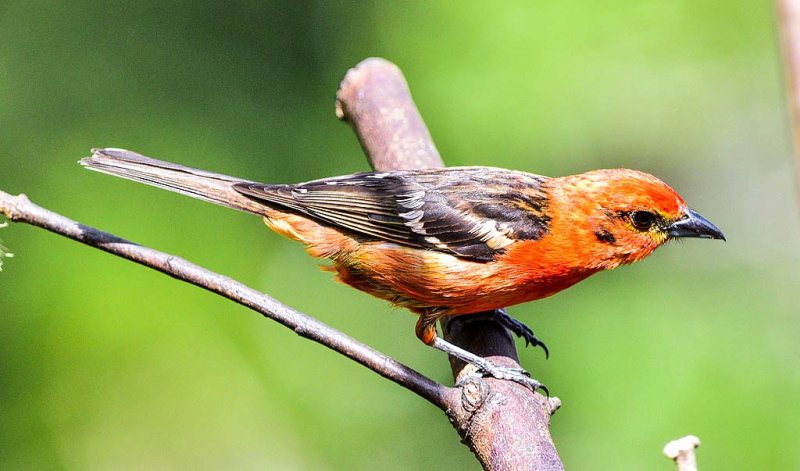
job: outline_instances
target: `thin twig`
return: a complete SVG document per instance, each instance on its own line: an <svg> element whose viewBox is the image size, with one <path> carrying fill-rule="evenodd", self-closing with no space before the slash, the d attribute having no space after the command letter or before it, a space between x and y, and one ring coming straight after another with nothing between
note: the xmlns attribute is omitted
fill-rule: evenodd
<svg viewBox="0 0 800 471"><path fill-rule="evenodd" d="M247 307L293 330L299 335L321 344L355 361L417 394L443 410L449 406L450 389L426 377L418 372L309 316L282 304L274 299L226 276L215 273L175 256L142 246L94 228L83 225L34 204L24 195L13 196L0 190L0 210L10 221L30 224L154 269L173 277L215 293Z"/></svg>

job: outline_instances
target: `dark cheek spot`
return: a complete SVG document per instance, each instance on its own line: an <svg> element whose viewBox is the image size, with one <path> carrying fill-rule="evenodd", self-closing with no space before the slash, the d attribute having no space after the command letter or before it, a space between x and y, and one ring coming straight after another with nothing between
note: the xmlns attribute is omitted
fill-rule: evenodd
<svg viewBox="0 0 800 471"><path fill-rule="evenodd" d="M600 228L600 229L594 232L594 234L599 241L612 245L616 243L616 239L615 239L614 235L604 228Z"/></svg>

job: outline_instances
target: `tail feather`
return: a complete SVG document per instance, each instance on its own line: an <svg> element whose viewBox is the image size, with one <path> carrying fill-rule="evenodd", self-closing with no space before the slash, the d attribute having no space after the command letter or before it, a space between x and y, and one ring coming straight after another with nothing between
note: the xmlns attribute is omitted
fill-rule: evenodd
<svg viewBox="0 0 800 471"><path fill-rule="evenodd" d="M89 169L143 183L172 191L231 208L263 216L267 215L270 209L238 192L232 186L241 183L258 183L243 179L201 170L154 159L124 149L106 148L92 150L92 156L81 159L80 164Z"/></svg>

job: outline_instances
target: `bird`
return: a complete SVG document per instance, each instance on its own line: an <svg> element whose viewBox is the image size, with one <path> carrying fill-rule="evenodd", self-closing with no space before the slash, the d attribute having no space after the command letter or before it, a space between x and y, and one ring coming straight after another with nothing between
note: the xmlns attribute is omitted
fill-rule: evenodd
<svg viewBox="0 0 800 471"><path fill-rule="evenodd" d="M505 307L549 297L601 271L640 261L670 240L686 238L726 239L719 228L688 206L677 192L652 174L630 169L603 169L562 177L549 177L500 168L477 166L358 173L293 184L266 184L161 161L121 148L92 149L92 154L79 162L89 169L144 183L260 216L270 229L303 245L311 256L331 261L322 268L334 272L338 281L418 314L414 333L422 342L475 366L481 374L517 381L535 390L544 386L522 369L503 367L444 340L437 334L436 321L444 316L461 316L495 310L516 333L538 342L528 328L503 314Z"/></svg>

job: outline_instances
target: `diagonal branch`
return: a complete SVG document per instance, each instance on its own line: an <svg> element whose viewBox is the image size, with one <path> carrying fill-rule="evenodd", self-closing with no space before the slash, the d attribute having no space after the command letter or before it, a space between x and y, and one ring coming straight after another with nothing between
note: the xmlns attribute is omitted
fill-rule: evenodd
<svg viewBox="0 0 800 471"><path fill-rule="evenodd" d="M550 416L561 405L557 398L546 398L539 394L534 394L517 383L487 378L466 384L462 391L462 400L448 410L448 415L464 441L473 451L485 468L490 470L513 469L557 470L563 467L549 432ZM339 118L351 124L373 168L381 171L445 166L414 103L403 75L395 65L383 59L373 58L362 62L348 72L337 91L336 113ZM443 332L446 339L472 352L507 366L518 367L518 358L513 337L503 326L493 320L490 315L453 317L443 325ZM472 369L460 362L451 360L454 377L460 379Z"/></svg>
<svg viewBox="0 0 800 471"><path fill-rule="evenodd" d="M23 194L16 196L0 191L0 210L9 220L33 225L159 271L177 279L205 289L245 306L291 329L300 336L317 342L355 361L417 394L443 410L448 409L452 390L428 378L414 370L331 327L307 315L282 304L273 298L226 276L215 273L178 257L136 244L108 233L78 223L34 204Z"/></svg>

